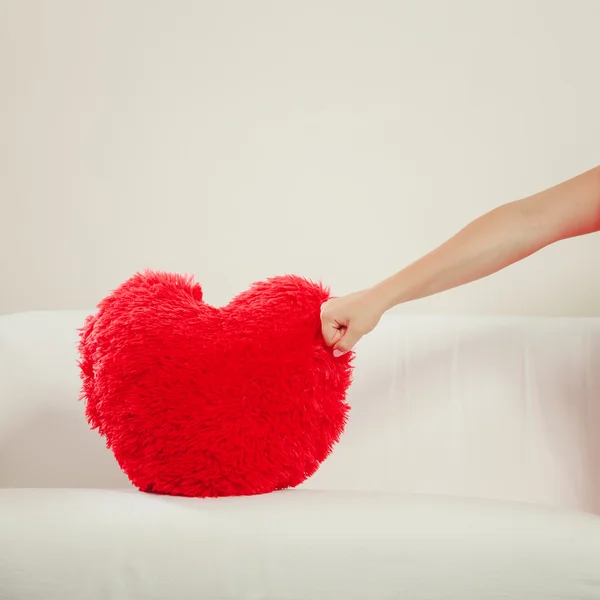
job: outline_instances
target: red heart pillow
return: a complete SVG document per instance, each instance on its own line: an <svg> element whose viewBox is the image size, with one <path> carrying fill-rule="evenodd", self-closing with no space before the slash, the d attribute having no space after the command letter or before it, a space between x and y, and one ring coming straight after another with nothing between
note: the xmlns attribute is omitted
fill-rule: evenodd
<svg viewBox="0 0 600 600"><path fill-rule="evenodd" d="M132 277L98 305L97 313L87 318L80 337L80 365L88 423L105 437L119 464L136 487L145 492L198 497L261 494L298 485L315 472L344 431L348 409L345 398L351 379L351 355L335 359L320 335L320 306L330 295L324 287L295 276L278 277L254 285L221 309L203 303L201 287L189 277L148 271Z"/></svg>

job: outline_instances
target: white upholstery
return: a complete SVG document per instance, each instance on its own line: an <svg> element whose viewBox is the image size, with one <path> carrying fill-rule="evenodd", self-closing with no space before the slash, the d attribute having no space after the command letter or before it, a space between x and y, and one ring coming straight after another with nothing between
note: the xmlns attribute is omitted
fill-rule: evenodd
<svg viewBox="0 0 600 600"><path fill-rule="evenodd" d="M573 516L532 509L528 506L442 500L438 498L362 492L354 493L298 490L261 497L200 501L144 495L130 491L92 490L18 490L2 497L3 521L5 550L2 554L0 589L2 599L50 600L83 598L209 600L361 600L399 598L414 600L559 599L599 599L600 520L586 515Z"/></svg>
<svg viewBox="0 0 600 600"><path fill-rule="evenodd" d="M15 600L127 599L278 600L337 600L407 598L411 600L600 599L600 518L593 513L600 513L600 444L596 432L600 419L600 319L437 318L388 316L358 347L354 385L350 391L351 418L344 438L316 475L297 490L252 498L197 500L144 495L131 487L97 433L88 431L79 394L76 343L85 312L53 312L0 316L0 576L0 599Z"/></svg>

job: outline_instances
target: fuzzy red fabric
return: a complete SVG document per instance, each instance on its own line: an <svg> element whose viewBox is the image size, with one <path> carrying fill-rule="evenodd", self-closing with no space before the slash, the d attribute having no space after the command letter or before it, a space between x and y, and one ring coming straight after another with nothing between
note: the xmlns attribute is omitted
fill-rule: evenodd
<svg viewBox="0 0 600 600"><path fill-rule="evenodd" d="M104 436L118 463L136 487L145 492L197 497L259 494L296 486L313 474L341 436L347 419L346 392L351 382L352 354L335 359L320 333L320 305L330 296L327 288L295 276L284 276L257 283L220 309L203 302L201 287L189 277L149 271L133 276L99 304L97 313L87 319L80 333L80 367L88 422Z"/></svg>

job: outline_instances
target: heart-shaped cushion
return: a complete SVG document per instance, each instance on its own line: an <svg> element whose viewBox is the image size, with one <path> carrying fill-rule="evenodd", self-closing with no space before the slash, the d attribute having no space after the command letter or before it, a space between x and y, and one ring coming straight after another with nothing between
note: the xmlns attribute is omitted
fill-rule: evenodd
<svg viewBox="0 0 600 600"><path fill-rule="evenodd" d="M320 306L330 295L325 287L295 276L284 276L257 283L220 309L203 302L201 287L188 276L148 271L134 275L100 303L96 314L88 318L80 333L80 364L87 420L104 437L120 466L136 487L145 492L198 497L261 494L298 485L315 472L344 431L348 410L345 398L351 379L351 354L335 358L320 333Z"/></svg>

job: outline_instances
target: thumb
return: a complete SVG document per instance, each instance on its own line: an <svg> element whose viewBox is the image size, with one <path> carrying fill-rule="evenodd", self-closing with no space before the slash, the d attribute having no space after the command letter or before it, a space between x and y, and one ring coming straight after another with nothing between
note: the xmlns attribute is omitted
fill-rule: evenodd
<svg viewBox="0 0 600 600"><path fill-rule="evenodd" d="M338 343L341 338L343 334L342 329L334 323L329 321L324 321L322 324L322 334L327 346L331 347Z"/></svg>
<svg viewBox="0 0 600 600"><path fill-rule="evenodd" d="M347 328L343 333L338 341L334 345L334 356L340 356L352 350L356 344L362 336L351 328Z"/></svg>

